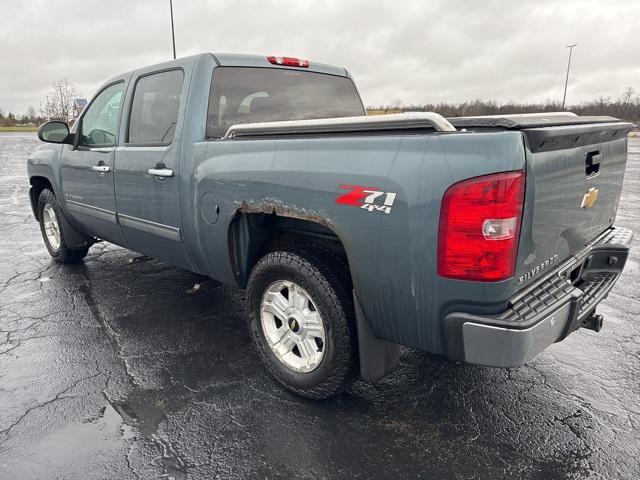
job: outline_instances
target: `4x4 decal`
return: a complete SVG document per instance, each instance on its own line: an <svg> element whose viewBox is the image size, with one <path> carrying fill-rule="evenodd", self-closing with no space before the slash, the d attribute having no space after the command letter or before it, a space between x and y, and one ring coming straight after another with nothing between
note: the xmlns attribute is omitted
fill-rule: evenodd
<svg viewBox="0 0 640 480"><path fill-rule="evenodd" d="M349 191L336 199L337 204L353 206L367 210L370 212L381 211L387 214L391 213L391 210L397 195L395 192L384 192L374 187L370 187L353 185L341 185L338 187Z"/></svg>

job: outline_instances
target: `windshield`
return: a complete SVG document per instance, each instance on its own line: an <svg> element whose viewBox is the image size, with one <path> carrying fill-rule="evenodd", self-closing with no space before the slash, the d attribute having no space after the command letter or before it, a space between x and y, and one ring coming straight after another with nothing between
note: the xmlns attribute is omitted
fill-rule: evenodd
<svg viewBox="0 0 640 480"><path fill-rule="evenodd" d="M260 122L356 116L366 115L364 109L354 84L350 78L312 72L283 69L240 67L218 67L214 71L210 94L207 130L207 137L223 137L230 126L237 124Z"/></svg>

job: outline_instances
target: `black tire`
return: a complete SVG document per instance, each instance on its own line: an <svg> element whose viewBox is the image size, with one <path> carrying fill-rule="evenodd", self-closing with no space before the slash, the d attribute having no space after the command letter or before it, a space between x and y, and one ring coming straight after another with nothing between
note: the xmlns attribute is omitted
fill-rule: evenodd
<svg viewBox="0 0 640 480"><path fill-rule="evenodd" d="M69 248L65 240L64 233L60 221L63 215L57 201L54 193L48 189L43 189L40 194L38 200L38 215L41 232L45 245L49 253L54 260L62 264L77 263L82 261L87 254L89 246L83 247L79 249L73 249ZM56 221L60 239L60 243L57 248L50 242L45 231L44 216L44 210L47 205L50 205L56 216Z"/></svg>
<svg viewBox="0 0 640 480"><path fill-rule="evenodd" d="M247 288L247 301L249 312L249 326L254 344L267 368L274 378L291 391L299 395L316 400L325 399L339 394L351 385L359 376L359 367L355 317L352 292L347 267L338 257L320 248L316 248L313 252L286 247L287 250L272 251L260 259L252 271ZM268 344L261 324L260 311L261 302L266 289L275 282L280 280L292 281L304 289L312 298L322 318L325 331L324 355L318 366L310 372L300 373L291 369L278 359Z"/></svg>

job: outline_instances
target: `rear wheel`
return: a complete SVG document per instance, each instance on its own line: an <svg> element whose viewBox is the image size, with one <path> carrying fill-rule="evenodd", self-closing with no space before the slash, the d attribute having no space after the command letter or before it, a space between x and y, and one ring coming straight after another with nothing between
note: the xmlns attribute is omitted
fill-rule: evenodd
<svg viewBox="0 0 640 480"><path fill-rule="evenodd" d="M77 249L70 249L66 243L63 230L60 221L62 214L56 198L53 192L48 189L44 189L40 194L38 200L38 215L42 236L46 247L53 259L61 263L78 263L86 256L89 248L88 246Z"/></svg>
<svg viewBox="0 0 640 480"><path fill-rule="evenodd" d="M330 254L321 250L312 252L286 250L268 253L255 265L250 278L248 288L249 323L254 343L262 359L273 376L289 390L306 397L316 399L324 399L342 392L357 378L358 368L356 331L352 296L344 265Z"/></svg>

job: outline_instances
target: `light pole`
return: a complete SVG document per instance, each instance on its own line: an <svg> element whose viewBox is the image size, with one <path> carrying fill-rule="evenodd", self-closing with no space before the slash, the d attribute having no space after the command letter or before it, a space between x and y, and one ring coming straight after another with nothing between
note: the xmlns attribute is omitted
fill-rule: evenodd
<svg viewBox="0 0 640 480"><path fill-rule="evenodd" d="M569 53L567 70L565 82L564 92L562 106L563 111L565 107L566 96L570 67L572 51L572 49L578 45L576 42L576 44L568 45L567 44L566 48L569 48Z"/></svg>
<svg viewBox="0 0 640 480"><path fill-rule="evenodd" d="M172 39L173 51L173 58L176 59L175 37L174 28L173 10L172 5L172 0L169 0L170 6L171 26Z"/></svg>

